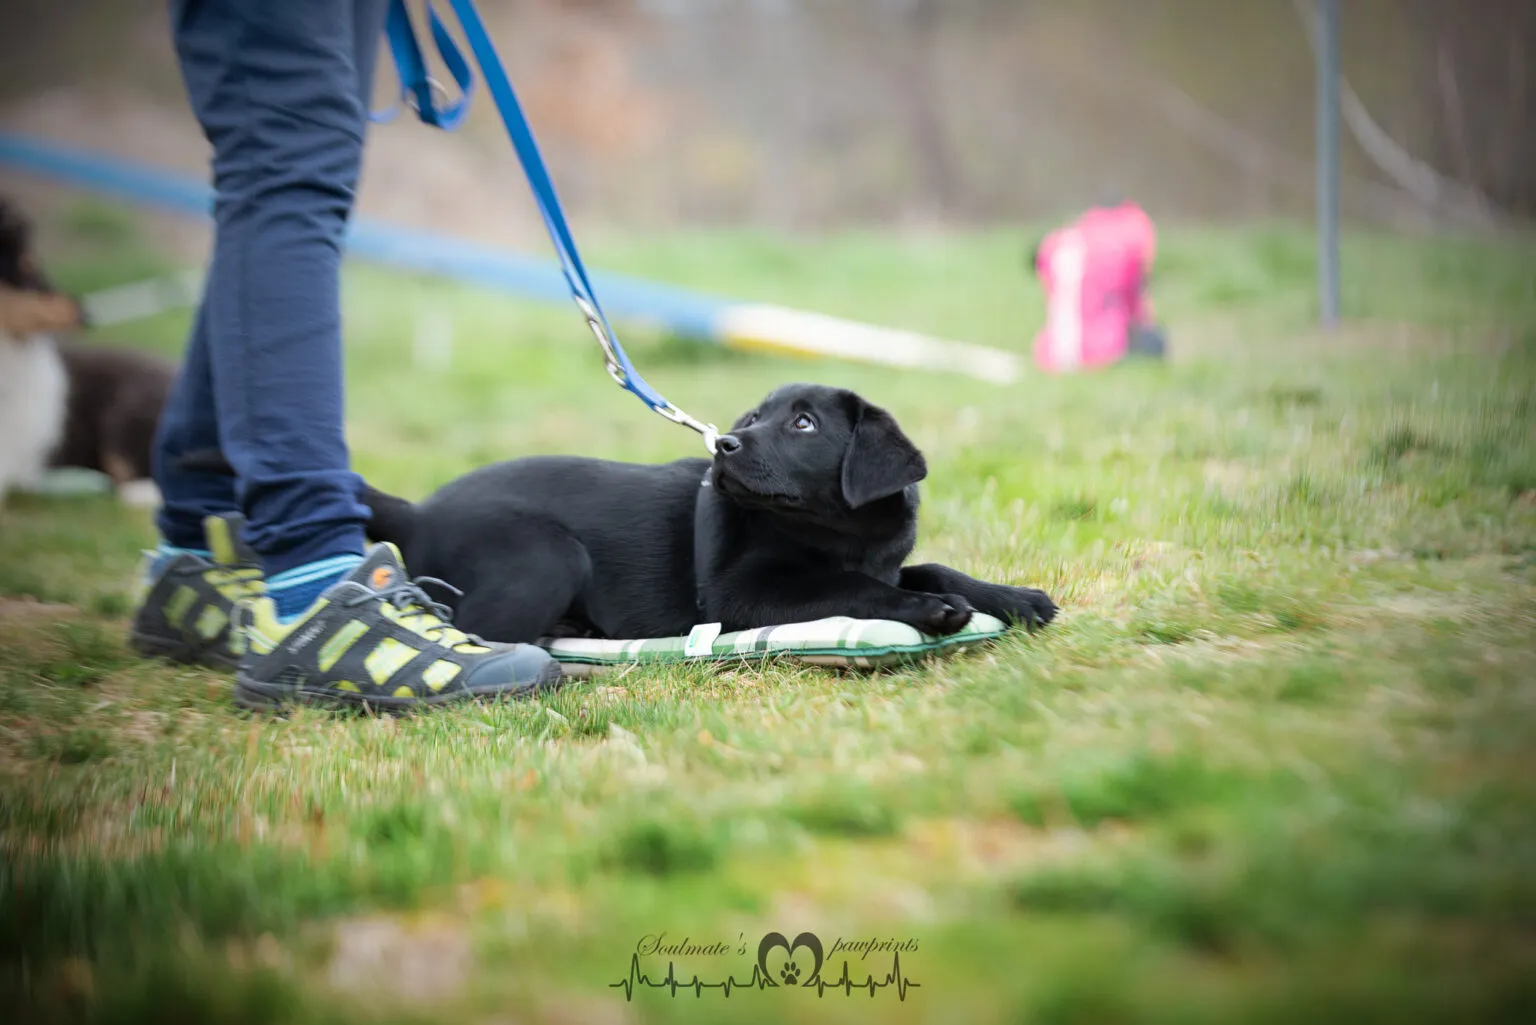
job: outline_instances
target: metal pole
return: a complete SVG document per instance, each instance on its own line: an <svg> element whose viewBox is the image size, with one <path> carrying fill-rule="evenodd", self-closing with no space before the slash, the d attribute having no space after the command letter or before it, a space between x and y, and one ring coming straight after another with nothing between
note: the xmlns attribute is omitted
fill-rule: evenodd
<svg viewBox="0 0 1536 1025"><path fill-rule="evenodd" d="M1338 325L1340 314L1339 197L1340 48L1339 43L1339 0L1316 0L1318 22L1316 144L1318 263L1321 323L1327 330Z"/></svg>

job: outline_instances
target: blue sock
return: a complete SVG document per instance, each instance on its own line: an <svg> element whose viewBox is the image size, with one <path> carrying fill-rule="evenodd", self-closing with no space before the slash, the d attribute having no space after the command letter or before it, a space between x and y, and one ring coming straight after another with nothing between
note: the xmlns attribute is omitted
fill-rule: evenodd
<svg viewBox="0 0 1536 1025"><path fill-rule="evenodd" d="M149 566L148 573L150 577L158 576L176 557L187 554L194 555L204 559L211 559L211 554L208 550L177 547L162 541L152 553L153 557Z"/></svg>
<svg viewBox="0 0 1536 1025"><path fill-rule="evenodd" d="M275 602L279 622L289 622L303 614L323 592L353 571L363 561L363 556L356 554L344 554L309 562L266 578L267 595Z"/></svg>

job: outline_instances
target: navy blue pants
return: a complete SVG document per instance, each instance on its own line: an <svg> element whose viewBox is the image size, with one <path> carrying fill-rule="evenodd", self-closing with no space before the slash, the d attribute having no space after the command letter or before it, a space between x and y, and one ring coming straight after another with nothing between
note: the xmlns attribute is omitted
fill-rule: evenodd
<svg viewBox="0 0 1536 1025"><path fill-rule="evenodd" d="M191 105L212 148L215 234L209 273L182 370L160 426L154 472L164 499L157 525L167 543L204 549L203 517L238 511L248 517L247 537L271 575L319 558L363 550L367 509L358 502L360 479L351 472L343 425L343 375L339 283L343 238L359 177L373 72L388 0L175 0L172 5L176 51ZM223 450L237 477L177 467L179 456L209 449Z"/></svg>

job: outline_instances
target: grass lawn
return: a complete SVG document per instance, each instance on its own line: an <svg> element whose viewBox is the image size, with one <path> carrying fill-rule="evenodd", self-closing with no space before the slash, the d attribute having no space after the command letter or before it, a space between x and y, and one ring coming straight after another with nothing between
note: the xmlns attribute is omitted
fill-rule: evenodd
<svg viewBox="0 0 1536 1025"><path fill-rule="evenodd" d="M150 520L104 499L19 497L0 513L0 996L30 1020L584 1022L696 1021L1077 1022L1530 1020L1536 1012L1536 691L1532 687L1536 605L1536 245L1351 235L1345 242L1345 330L1328 338L1312 329L1312 242L1303 230L1166 228L1156 292L1177 359L1001 388L959 377L741 355L629 332L631 353L652 382L693 413L724 424L777 384L802 378L849 386L893 410L929 458L919 554L990 578L1045 587L1064 607L1056 626L945 662L874 676L779 668L646 670L568 686L550 699L387 719L304 711L285 719L236 713L228 676L135 660L122 644L130 581ZM350 436L358 469L380 486L412 497L491 459L550 451L658 462L701 451L695 435L664 422L610 384L577 315L357 268L347 278ZM1043 312L1022 274L1018 234L944 238L845 236L793 242L726 233L595 241L593 264L1022 350ZM60 281L86 289L166 266L127 220L81 206L48 256ZM885 983L896 962L910 988L624 989L632 971L708 984L750 981L761 937L819 935L823 982ZM118 329L109 340L177 352L188 320L182 313ZM451 321L452 350L415 344L424 310ZM883 942L875 952L831 953L835 940ZM793 953L803 984L815 961L804 944Z"/></svg>

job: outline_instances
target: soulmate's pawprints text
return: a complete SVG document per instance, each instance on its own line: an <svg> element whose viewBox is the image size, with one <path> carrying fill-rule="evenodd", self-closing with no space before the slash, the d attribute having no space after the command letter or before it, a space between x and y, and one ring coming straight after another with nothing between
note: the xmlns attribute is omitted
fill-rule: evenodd
<svg viewBox="0 0 1536 1025"><path fill-rule="evenodd" d="M717 990L728 997L737 989L753 991L813 989L820 998L830 990L852 995L856 990L872 997L883 989L893 989L898 999L905 1001L908 990L921 987L904 973L901 957L918 951L917 939L836 938L829 951L817 935L805 931L791 939L780 932L769 932L757 942L755 952L744 934L736 942L695 940L689 936L675 938L663 933L645 935L636 945L627 977L609 985L623 990L628 1001L640 989L664 990L674 997L682 990L700 997L704 990ZM709 970L697 971L679 967L679 961L710 958L729 959ZM755 954L755 963L730 970L729 963ZM857 970L850 967L853 959L862 962ZM665 972L660 971L661 958L667 958Z"/></svg>

